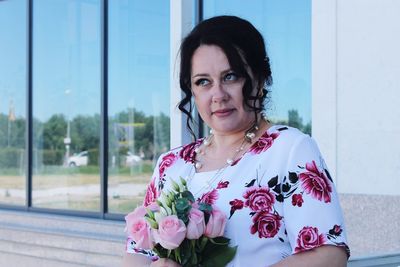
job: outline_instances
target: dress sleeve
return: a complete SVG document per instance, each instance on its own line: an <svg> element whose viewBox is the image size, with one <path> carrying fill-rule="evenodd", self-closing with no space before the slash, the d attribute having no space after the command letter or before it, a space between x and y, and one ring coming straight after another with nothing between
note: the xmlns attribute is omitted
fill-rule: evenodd
<svg viewBox="0 0 400 267"><path fill-rule="evenodd" d="M156 163L150 183L147 186L145 196L143 200L143 204L144 206L148 206L148 205L156 200L160 193L160 187L159 189L160 179L160 174L159 176L160 170L160 164L162 157L163 156L160 156ZM146 250L136 246L136 242L131 238L127 236L126 247L126 251L127 253L136 254L141 254L148 257L153 261L158 259L157 255L154 251L150 250Z"/></svg>
<svg viewBox="0 0 400 267"><path fill-rule="evenodd" d="M289 155L287 167L287 174L282 183L282 192L286 192L283 202L285 224L287 233L292 249L292 253L296 253L308 250L324 245L331 245L343 247L349 257L350 253L347 243L343 216L335 186L316 143L310 136L304 135L297 140L293 146Z"/></svg>

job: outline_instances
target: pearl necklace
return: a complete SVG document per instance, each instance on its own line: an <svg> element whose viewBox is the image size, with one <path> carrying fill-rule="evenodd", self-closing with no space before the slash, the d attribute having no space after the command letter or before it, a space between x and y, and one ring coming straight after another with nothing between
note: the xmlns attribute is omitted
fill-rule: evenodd
<svg viewBox="0 0 400 267"><path fill-rule="evenodd" d="M227 158L225 162L226 162L227 166L232 166L232 165L239 154L239 153L243 151L246 144L248 143L252 144L252 139L256 136L255 132L259 130L258 124L254 124L251 128L246 131L243 139L240 146L235 151L233 158ZM203 141L195 150L196 154L205 155L205 149L211 145L213 137L214 137L212 129L210 131L210 135L206 138ZM202 168L203 164L198 160L196 160L194 165L197 170ZM200 148L204 145L204 150Z"/></svg>
<svg viewBox="0 0 400 267"><path fill-rule="evenodd" d="M240 152L244 150L246 143L252 144L253 140L256 136L256 132L259 130L258 121L245 132L242 143L237 150L236 148L235 154L233 158L227 158L225 163L222 167L218 169L210 180L205 185L195 192L193 192L195 197L200 196L198 195L208 189L212 189L213 185L222 174L228 166L232 166ZM205 155L205 151L200 148L203 146L206 148L209 147L212 143L213 134L211 129L210 134L207 138L203 139L202 143L195 149L196 154ZM202 165L200 161L196 160L193 164L191 170L187 179L189 185L191 184L197 169L201 169ZM265 113L261 112L261 117L268 125L269 121Z"/></svg>

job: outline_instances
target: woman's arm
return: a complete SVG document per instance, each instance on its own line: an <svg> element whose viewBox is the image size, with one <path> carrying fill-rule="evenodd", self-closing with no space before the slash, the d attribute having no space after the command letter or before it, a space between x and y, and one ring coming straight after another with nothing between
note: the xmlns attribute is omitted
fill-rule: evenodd
<svg viewBox="0 0 400 267"><path fill-rule="evenodd" d="M347 266L347 256L345 251L343 248L330 245L326 245L307 251L302 252L292 255L277 263L270 267L290 267L294 266L299 267L319 267L323 266L338 267L343 267Z"/></svg>
<svg viewBox="0 0 400 267"><path fill-rule="evenodd" d="M127 253L125 253L123 257L123 262L122 266L125 267L133 267L138 266L149 267L152 262L149 258L143 255Z"/></svg>

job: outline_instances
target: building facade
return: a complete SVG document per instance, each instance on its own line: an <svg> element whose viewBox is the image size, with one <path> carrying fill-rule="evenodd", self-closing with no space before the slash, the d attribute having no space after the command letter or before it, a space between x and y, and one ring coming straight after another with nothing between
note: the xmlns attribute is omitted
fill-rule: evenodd
<svg viewBox="0 0 400 267"><path fill-rule="evenodd" d="M225 14L238 15L251 21L263 34L271 60L274 83L271 89L267 112L273 122L288 124L312 135L317 141L334 178L344 211L353 266L398 266L400 249L400 197L397 190L400 186L400 135L398 99L400 60L400 28L397 16L400 10L400 2L391 0L268 1L212 0L131 1L85 0L2 0L0 4L0 187L0 265L25 259L27 266L47 266L51 263L63 266L118 266L124 247L123 216L141 202L157 157L168 149L190 142L185 119L175 106L181 98L177 78L179 67L178 55L180 42L196 23L211 16ZM206 131L200 122L197 132L201 137Z"/></svg>

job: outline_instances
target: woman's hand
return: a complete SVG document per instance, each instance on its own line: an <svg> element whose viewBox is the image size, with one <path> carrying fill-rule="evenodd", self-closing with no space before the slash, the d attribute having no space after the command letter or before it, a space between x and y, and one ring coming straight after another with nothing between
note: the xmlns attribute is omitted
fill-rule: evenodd
<svg viewBox="0 0 400 267"><path fill-rule="evenodd" d="M182 267L179 264L172 260L164 258L162 258L156 261L151 263L150 267Z"/></svg>

